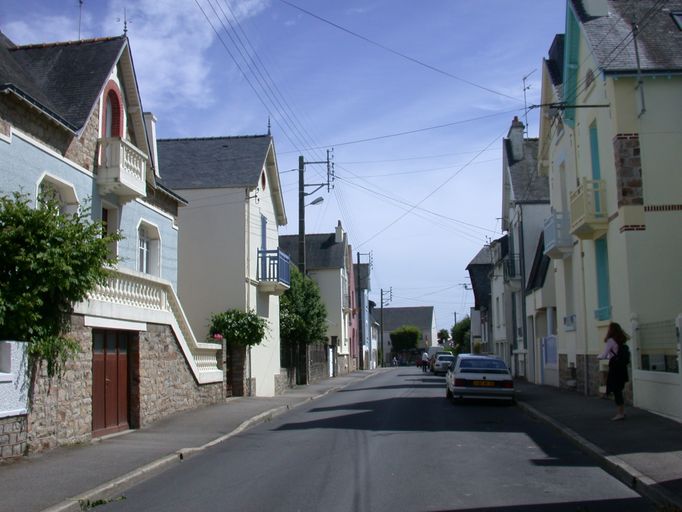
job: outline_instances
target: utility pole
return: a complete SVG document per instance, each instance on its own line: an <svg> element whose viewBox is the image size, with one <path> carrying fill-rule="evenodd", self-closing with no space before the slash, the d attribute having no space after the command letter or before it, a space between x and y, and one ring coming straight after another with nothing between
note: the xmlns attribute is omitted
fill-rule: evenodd
<svg viewBox="0 0 682 512"><path fill-rule="evenodd" d="M368 310L366 315L363 290L361 287L361 264L360 257L363 255L369 255L371 260L371 253L360 253L358 250L357 255L357 276L356 280L357 304L359 320L358 325L359 343L359 365L361 369L364 369L364 339L363 335L367 330L367 333L371 332L371 329L365 329L365 321L368 317ZM371 362L371 336L370 334L369 353L369 359ZM369 279L369 264L367 274L364 278L365 284ZM368 369L370 369L368 364Z"/></svg>
<svg viewBox="0 0 682 512"><path fill-rule="evenodd" d="M381 355L381 361L382 367L384 362L384 323L383 312L384 306L386 306L391 302L392 298L392 287L384 293L383 287L380 293L380 307L381 305L380 313L381 329L380 333ZM385 300L384 295L386 292L389 298Z"/></svg>
<svg viewBox="0 0 682 512"><path fill-rule="evenodd" d="M299 163L298 167L299 177L299 222L298 245L298 267L302 274L306 275L305 227L305 197L314 193L326 185L328 193L334 180L334 175L333 164L330 160L330 151L327 149L327 159L324 161L305 161L302 155L299 156ZM305 171L305 164L326 164L327 168L327 179L326 183L306 184L304 175ZM305 192L305 187L313 187L317 187L311 192Z"/></svg>

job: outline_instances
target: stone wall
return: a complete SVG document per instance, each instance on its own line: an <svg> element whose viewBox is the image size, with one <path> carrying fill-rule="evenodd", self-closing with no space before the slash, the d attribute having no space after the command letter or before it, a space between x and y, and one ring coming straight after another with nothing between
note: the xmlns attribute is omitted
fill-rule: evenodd
<svg viewBox="0 0 682 512"><path fill-rule="evenodd" d="M220 401L224 397L222 383L198 385L170 327L166 325L148 324L148 331L139 333L139 426L144 427L164 417L177 412Z"/></svg>
<svg viewBox="0 0 682 512"><path fill-rule="evenodd" d="M27 439L28 427L26 414L19 416L12 416L0 419L0 462L5 461L22 456L27 452Z"/></svg>
<svg viewBox="0 0 682 512"><path fill-rule="evenodd" d="M281 395L288 389L295 387L296 383L296 368L280 368L280 373L275 376L275 395Z"/></svg>
<svg viewBox="0 0 682 512"><path fill-rule="evenodd" d="M328 345L321 343L315 343L307 346L308 358L308 382L312 384L328 378L328 369L329 365L328 360Z"/></svg>
<svg viewBox="0 0 682 512"><path fill-rule="evenodd" d="M218 402L224 398L224 386L222 382L201 385L197 383L170 327L166 325L148 324L148 331L140 332L129 348L130 380L130 427L141 428L171 414L204 405ZM72 315L70 336L79 342L81 351L75 360L67 364L62 379L48 379L45 368L39 369L34 380L32 398L22 447L13 450L33 453L51 449L58 446L90 441L92 437L92 330L84 325L83 316Z"/></svg>
<svg viewBox="0 0 682 512"><path fill-rule="evenodd" d="M49 379L44 365L36 370L29 397L32 396L28 418L28 447L30 452L38 452L64 445L87 441L91 438L92 412L92 336L91 329L84 326L83 316L73 315L71 319L71 329L68 335L79 343L81 350L75 359L67 364L62 379L55 378Z"/></svg>
<svg viewBox="0 0 682 512"><path fill-rule="evenodd" d="M643 205L643 192L642 171L640 149L639 134L618 134L613 140L615 164L617 181L618 202L618 206Z"/></svg>

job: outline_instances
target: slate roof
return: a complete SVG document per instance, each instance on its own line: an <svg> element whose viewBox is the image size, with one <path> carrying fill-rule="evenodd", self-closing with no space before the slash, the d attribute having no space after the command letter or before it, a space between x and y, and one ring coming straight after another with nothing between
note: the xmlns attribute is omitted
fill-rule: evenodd
<svg viewBox="0 0 682 512"><path fill-rule="evenodd" d="M415 307L387 307L383 308L383 328L384 332L390 332L404 325L413 325L421 329L430 331L434 327L433 322L434 306L417 306ZM378 308L374 310L375 318L381 323L381 309Z"/></svg>
<svg viewBox="0 0 682 512"><path fill-rule="evenodd" d="M537 163L538 143L538 139L524 139L524 158L517 161L513 161L510 139L504 139L504 146L509 166L509 170L514 200L517 203L549 202L550 198L549 189L549 180L548 176L540 176L537 172L538 167Z"/></svg>
<svg viewBox="0 0 682 512"><path fill-rule="evenodd" d="M608 74L631 73L637 69L635 48L630 35L632 29L631 24L634 15L636 14L640 27L638 42L641 70L646 72L682 71L682 33L671 16L671 12L682 11L682 0L669 0L663 3L653 0L608 0L609 8L609 16L591 17L587 16L582 0L570 0L584 29L585 34L593 49L599 68ZM646 16L651 11L652 15Z"/></svg>
<svg viewBox="0 0 682 512"><path fill-rule="evenodd" d="M466 268L469 273L474 295L476 309L486 308L490 306L490 298L491 290L489 274L493 267L492 258L490 247L486 245L482 248L470 262Z"/></svg>
<svg viewBox="0 0 682 512"><path fill-rule="evenodd" d="M323 234L305 234L306 252L306 270L344 268L347 243L335 243L335 233L327 233ZM279 248L290 256L291 260L294 264L298 264L299 260L298 255L298 235L281 235L279 238Z"/></svg>
<svg viewBox="0 0 682 512"><path fill-rule="evenodd" d="M255 135L250 136L174 139L161 139L157 140L159 164L164 184L173 189L253 187L257 185L266 160L267 153L272 141L272 135Z"/></svg>
<svg viewBox="0 0 682 512"><path fill-rule="evenodd" d="M127 44L127 38L124 36L68 42L20 46L15 45L3 34L0 38L0 90L11 90L36 106L75 132L81 130L85 125L107 79Z"/></svg>
<svg viewBox="0 0 682 512"><path fill-rule="evenodd" d="M536 249L531 270L528 279L528 283L526 289L528 291L532 291L543 287L550 264L551 260L548 256L544 254L544 233L541 232Z"/></svg>
<svg viewBox="0 0 682 512"><path fill-rule="evenodd" d="M557 34L555 37L548 53L548 59L545 60L552 82L557 87L563 84L564 50L565 34Z"/></svg>

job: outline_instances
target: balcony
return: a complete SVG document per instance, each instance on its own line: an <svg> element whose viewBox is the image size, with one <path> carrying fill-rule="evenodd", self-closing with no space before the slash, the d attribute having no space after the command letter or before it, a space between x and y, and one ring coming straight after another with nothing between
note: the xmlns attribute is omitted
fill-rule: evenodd
<svg viewBox="0 0 682 512"><path fill-rule="evenodd" d="M275 295L280 295L290 288L290 257L279 249L273 250L258 250L258 289L263 292Z"/></svg>
<svg viewBox="0 0 682 512"><path fill-rule="evenodd" d="M569 231L569 221L568 216L562 212L552 212L548 218L544 221L544 243L545 245L544 254L553 259L560 259L572 252L573 246L573 240Z"/></svg>
<svg viewBox="0 0 682 512"><path fill-rule="evenodd" d="M99 140L101 164L97 171L97 184L102 195L113 193L118 196L125 202L146 195L146 169L147 157L144 153L124 139L113 137Z"/></svg>
<svg viewBox="0 0 682 512"><path fill-rule="evenodd" d="M608 215L606 205L606 183L602 180L589 180L583 177L577 189L570 193L571 233L580 239L593 240L599 238L607 232L608 228Z"/></svg>
<svg viewBox="0 0 682 512"><path fill-rule="evenodd" d="M503 265L504 273L504 281L512 286L512 288L520 290L521 286L521 280L522 276L521 273L520 260L519 256L510 254L505 257Z"/></svg>

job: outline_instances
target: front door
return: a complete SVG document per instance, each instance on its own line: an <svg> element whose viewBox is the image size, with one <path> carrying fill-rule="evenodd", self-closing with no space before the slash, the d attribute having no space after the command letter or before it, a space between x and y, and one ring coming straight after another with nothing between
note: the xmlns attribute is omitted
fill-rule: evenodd
<svg viewBox="0 0 682 512"><path fill-rule="evenodd" d="M128 408L129 399L128 355L131 333L127 331L103 330L95 329L93 333L93 435L99 436L129 429Z"/></svg>

